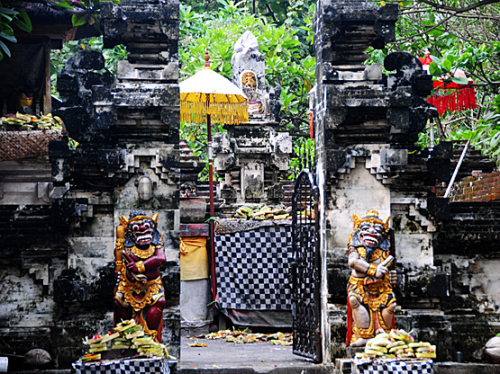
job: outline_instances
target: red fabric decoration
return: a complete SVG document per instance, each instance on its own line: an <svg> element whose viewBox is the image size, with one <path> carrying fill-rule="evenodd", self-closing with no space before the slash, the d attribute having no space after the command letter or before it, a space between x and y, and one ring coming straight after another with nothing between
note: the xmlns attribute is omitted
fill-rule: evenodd
<svg viewBox="0 0 500 374"><path fill-rule="evenodd" d="M313 141L314 139L314 127L313 118L313 114L312 110L309 110L308 112L308 116L310 127L310 137Z"/></svg>
<svg viewBox="0 0 500 374"><path fill-rule="evenodd" d="M441 115L446 111L452 111L452 112L469 110L477 107L474 88L470 86L458 84L451 82L447 83L439 80L437 81L433 81L433 85L435 94L428 98L427 101L431 104L435 106L438 111L439 115ZM430 53L426 52L425 57L419 59L423 66L423 69L429 73L429 66L432 61L430 57ZM456 71L455 76L466 77L462 70Z"/></svg>
<svg viewBox="0 0 500 374"><path fill-rule="evenodd" d="M457 84L452 82L448 83L440 81L434 81L434 89L438 91L426 100L437 108L439 115L441 115L446 111L450 111L454 112L475 109L477 106L474 89L470 86Z"/></svg>
<svg viewBox="0 0 500 374"><path fill-rule="evenodd" d="M433 60L430 57L430 53L426 53L424 58L418 58L424 67L425 66L430 65L430 64Z"/></svg>

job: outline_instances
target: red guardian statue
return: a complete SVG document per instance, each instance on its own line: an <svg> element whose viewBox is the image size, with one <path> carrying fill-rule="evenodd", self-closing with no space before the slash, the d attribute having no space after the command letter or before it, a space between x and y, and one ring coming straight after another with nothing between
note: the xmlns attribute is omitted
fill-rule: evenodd
<svg viewBox="0 0 500 374"><path fill-rule="evenodd" d="M390 243L391 243L389 223L390 216L384 220L380 219L377 210L369 210L363 219L358 214L353 214L353 231L349 237L348 250L348 261L352 270L348 285L348 306L347 337L346 346L364 346L368 340L374 337L376 333L384 331L388 333L394 326L394 313L397 305L393 288L396 283L396 270L389 270L390 264L394 261L394 257L391 253Z"/></svg>
<svg viewBox="0 0 500 374"><path fill-rule="evenodd" d="M135 319L137 324L141 324L146 334L151 336L156 342L161 342L161 335L163 324L163 310L166 304L163 285L160 274L160 268L166 261L162 234L157 230L158 214L154 214L151 218L146 216L145 212L141 210L132 210L128 219L124 216L120 216L120 225L116 228L117 234L115 253L115 271L117 279L114 300L114 326L124 320Z"/></svg>

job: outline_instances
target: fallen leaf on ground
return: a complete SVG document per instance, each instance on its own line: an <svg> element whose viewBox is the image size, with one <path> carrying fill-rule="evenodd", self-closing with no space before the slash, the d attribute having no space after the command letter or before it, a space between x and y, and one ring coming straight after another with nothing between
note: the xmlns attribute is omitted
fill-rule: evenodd
<svg viewBox="0 0 500 374"><path fill-rule="evenodd" d="M189 347L208 347L208 345L200 342L194 342L196 343L188 344Z"/></svg>

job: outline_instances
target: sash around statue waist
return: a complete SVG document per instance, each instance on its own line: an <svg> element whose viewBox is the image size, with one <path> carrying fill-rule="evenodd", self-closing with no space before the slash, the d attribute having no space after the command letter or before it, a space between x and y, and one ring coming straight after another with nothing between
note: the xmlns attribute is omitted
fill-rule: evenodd
<svg viewBox="0 0 500 374"><path fill-rule="evenodd" d="M385 282L384 276L380 278L369 277L361 278L355 277L351 275L349 279L349 284L354 284L366 286L377 284L379 284Z"/></svg>
<svg viewBox="0 0 500 374"><path fill-rule="evenodd" d="M131 305L133 309L137 311L147 306L155 304L164 293L161 277L158 277L145 283L137 282L132 282L125 277L125 280L120 282L118 289L118 293L114 298L119 300L122 298L118 295L121 293L125 301Z"/></svg>

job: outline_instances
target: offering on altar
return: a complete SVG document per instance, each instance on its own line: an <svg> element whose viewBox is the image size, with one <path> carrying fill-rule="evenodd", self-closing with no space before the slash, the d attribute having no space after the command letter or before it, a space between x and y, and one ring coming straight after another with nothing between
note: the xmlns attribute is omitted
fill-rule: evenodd
<svg viewBox="0 0 500 374"><path fill-rule="evenodd" d="M371 358L400 359L421 358L423 359L436 358L436 346L428 342L420 341L417 342L411 334L401 329L400 330L394 329L389 333L381 332L371 339L369 339L365 346L364 352L355 353L357 358Z"/></svg>
<svg viewBox="0 0 500 374"><path fill-rule="evenodd" d="M154 340L152 336L145 335L142 325L136 325L135 320L132 319L123 321L116 325L113 332L102 335L95 334L92 338L84 338L82 343L88 347L88 354L81 358L83 362L98 361L105 359L119 359L131 356L134 357L138 355L143 356L169 357L166 346Z"/></svg>

